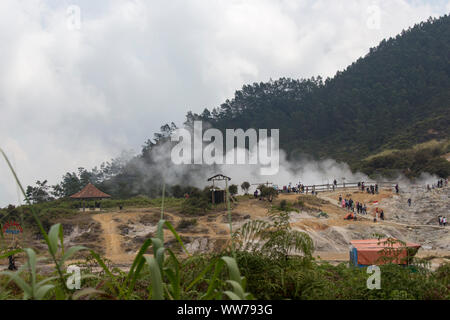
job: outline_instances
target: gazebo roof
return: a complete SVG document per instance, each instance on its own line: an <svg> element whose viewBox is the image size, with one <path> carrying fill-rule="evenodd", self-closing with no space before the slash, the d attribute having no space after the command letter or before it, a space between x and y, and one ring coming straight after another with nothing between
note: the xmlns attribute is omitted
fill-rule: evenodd
<svg viewBox="0 0 450 320"><path fill-rule="evenodd" d="M101 191L92 184L90 183L87 185L80 191L71 196L70 197L70 198L75 199L93 199L110 198L111 196Z"/></svg>
<svg viewBox="0 0 450 320"><path fill-rule="evenodd" d="M226 180L230 181L231 179L231 178L226 176L222 174L218 174L214 176L209 178L208 180L207 178L207 181L218 180Z"/></svg>

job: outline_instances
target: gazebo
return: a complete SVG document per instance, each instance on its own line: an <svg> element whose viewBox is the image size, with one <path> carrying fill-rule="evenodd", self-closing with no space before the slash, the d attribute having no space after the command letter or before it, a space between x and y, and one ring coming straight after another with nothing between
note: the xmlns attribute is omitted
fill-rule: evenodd
<svg viewBox="0 0 450 320"><path fill-rule="evenodd" d="M101 200L107 198L111 198L111 196L101 191L97 188L91 183L87 185L80 191L69 197L73 199L78 199L83 202L83 208L80 208L80 212L82 210L84 213L86 205L86 201L91 200Z"/></svg>

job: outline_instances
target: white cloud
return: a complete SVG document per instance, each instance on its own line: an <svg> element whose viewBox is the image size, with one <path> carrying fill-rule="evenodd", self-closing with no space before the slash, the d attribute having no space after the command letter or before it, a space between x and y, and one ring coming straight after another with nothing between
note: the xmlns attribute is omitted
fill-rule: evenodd
<svg viewBox="0 0 450 320"><path fill-rule="evenodd" d="M201 111L204 107L216 107L244 84L285 76L297 78L317 75L330 76L363 55L385 37L394 36L402 30L430 16L439 16L450 11L449 2L407 1L403 0L381 1L284 0L216 1L193 0L189 1L71 1L81 9L81 30L67 29L67 4L53 0L1 0L0 5L0 104L0 146L13 156L24 184L32 184L36 180L48 179L54 184L65 171L76 170L77 166L91 167L118 154L124 149L138 149L165 122L175 121L180 124L188 110ZM0 206L17 200L16 191L4 162L0 161ZM372 4L380 7L380 29L367 28L368 8Z"/></svg>

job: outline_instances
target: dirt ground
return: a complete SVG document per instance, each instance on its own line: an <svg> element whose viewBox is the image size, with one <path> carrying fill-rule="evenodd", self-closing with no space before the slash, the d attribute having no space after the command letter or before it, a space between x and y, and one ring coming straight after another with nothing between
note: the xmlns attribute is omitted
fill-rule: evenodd
<svg viewBox="0 0 450 320"><path fill-rule="evenodd" d="M317 198L324 201L318 201L311 205L307 201L305 211L291 213L291 224L293 228L306 232L318 243L315 254L318 259L334 263L348 261L348 246L355 233L368 236L375 231L394 230L402 235L407 235L410 226L432 232L437 226L411 224L395 221L389 218L389 208L384 205L385 200L393 197L392 190L382 189L379 194L374 195L354 190L342 190L334 192L320 193ZM102 239L106 257L117 264L130 264L145 237L151 236L156 229L156 225L160 214L158 208L147 208L143 209L128 209L122 212L112 212L95 214L91 217L99 223L102 229ZM216 246L228 244L229 238L229 230L228 217L225 211L216 211L203 216L189 217L169 212L165 212L165 218L170 220L184 240L189 251L193 252L214 250ZM250 219L267 219L267 214L272 204L264 200L252 199L244 199L234 205L232 211L232 227L235 231L244 223ZM362 217L357 221L350 221L342 219L348 212L337 204L339 195L350 197L355 201L359 201L367 204L369 213L366 217ZM428 250L420 249L418 257L434 256L433 263L445 261L450 255L450 250ZM379 201L378 207L386 211L386 221L377 221L376 228L371 216L376 207L370 203L374 201ZM177 226L182 219L196 218L196 225L184 229L178 229ZM297 202L299 194L280 194L276 202L286 200L292 203ZM319 211L327 212L328 218L317 218ZM173 241L172 235L166 229L165 236L168 241ZM128 243L133 239L138 239L134 246ZM128 233L120 232L124 227ZM408 239L402 239L408 241L415 240Z"/></svg>
<svg viewBox="0 0 450 320"><path fill-rule="evenodd" d="M447 230L431 224L418 224L414 221L410 223L407 219L396 219L390 204L398 197L387 189L382 189L379 194L373 195L354 190L341 190L334 192L319 193L316 198L309 197L298 211L290 213L290 222L294 229L308 233L314 241L316 259L335 263L348 261L348 248L351 240L369 238L375 233L393 236L405 241L416 242L424 245L418 252L419 257L433 257L431 261L433 268L450 258L450 252L446 244L449 234ZM116 266L125 268L131 264L137 252L145 240L154 236L161 212L159 208L150 207L148 208L136 208L96 213L81 213L75 218L62 221L65 231L65 244L70 245L81 244L100 252ZM228 216L226 211L217 209L208 214L195 216L166 211L164 216L177 230L190 253L220 250L230 242ZM233 204L232 213L232 227L234 232L247 221L259 219L267 220L269 208L283 200L295 205L302 196L297 194L282 194L272 203L262 200L242 197L239 201ZM359 216L358 221L349 221L342 218L349 212L338 205L338 195L368 204L368 216ZM378 208L382 208L386 214L386 220L375 223L371 214L375 209L372 201L379 201ZM169 230L165 230L165 240L170 243L176 242ZM325 212L329 217L318 217L319 212Z"/></svg>

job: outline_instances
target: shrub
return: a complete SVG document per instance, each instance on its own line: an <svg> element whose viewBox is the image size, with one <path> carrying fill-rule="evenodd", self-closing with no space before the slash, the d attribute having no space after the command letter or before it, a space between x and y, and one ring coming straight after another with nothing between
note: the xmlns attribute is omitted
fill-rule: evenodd
<svg viewBox="0 0 450 320"><path fill-rule="evenodd" d="M245 181L245 183L244 181L241 185L241 189L246 193L244 194L248 194L248 192L250 187L250 183Z"/></svg>
<svg viewBox="0 0 450 320"><path fill-rule="evenodd" d="M229 186L228 189L231 196L233 196L237 194L238 192L238 186L233 184Z"/></svg>

